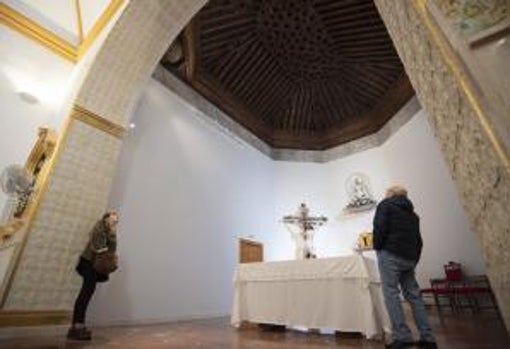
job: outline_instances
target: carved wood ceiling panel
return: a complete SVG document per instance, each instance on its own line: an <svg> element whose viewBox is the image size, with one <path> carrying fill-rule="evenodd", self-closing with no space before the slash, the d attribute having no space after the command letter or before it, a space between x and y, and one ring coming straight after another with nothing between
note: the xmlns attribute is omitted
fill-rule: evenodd
<svg viewBox="0 0 510 349"><path fill-rule="evenodd" d="M318 150L329 148L367 135L380 129L414 94L399 57L372 0L211 0L188 25L180 39L173 44L162 62L170 70L180 75L197 90L272 147ZM174 59L180 43L185 60Z"/></svg>

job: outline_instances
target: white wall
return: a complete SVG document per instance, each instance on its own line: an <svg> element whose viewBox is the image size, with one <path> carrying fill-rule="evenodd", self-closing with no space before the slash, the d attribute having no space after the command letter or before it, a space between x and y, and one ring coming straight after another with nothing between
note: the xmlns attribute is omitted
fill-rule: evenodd
<svg viewBox="0 0 510 349"><path fill-rule="evenodd" d="M352 252L358 234L365 230L372 230L372 222L375 211L350 215L341 214L348 201L345 186L345 182L348 176L355 172L362 172L370 178L372 190L378 201L382 198L387 187L393 184L400 183L408 188L412 200L421 219L421 230L424 241L424 252L417 273L420 283L426 286L431 277L443 276L442 265L450 260L459 261L464 265L467 273L484 273L484 266L474 233L469 228L455 188L428 122L424 111L420 111L381 147L352 155L348 157L324 164L281 162L275 162L275 217L281 217L285 214L293 213L301 202L306 202L310 206L312 213L329 217L329 223L315 232L315 244L319 257L333 256ZM283 225L279 223L275 238L267 247L269 259L289 259L293 257L293 242Z"/></svg>
<svg viewBox="0 0 510 349"><path fill-rule="evenodd" d="M371 231L372 212L346 215L342 211L348 201L345 185L348 176L355 172L361 172L370 176L372 189L375 195L380 196L388 182L387 174L382 148L377 148L324 164L285 162L275 162L275 215L279 218L287 214L294 213L301 202L306 203L309 207L312 215L324 215L329 218L328 223L315 232L315 244L319 257L325 257L334 256L351 253L358 234L365 229ZM293 243L288 232L283 224L279 224L274 240L268 244L268 258L273 260L293 258Z"/></svg>
<svg viewBox="0 0 510 349"><path fill-rule="evenodd" d="M100 287L94 299L92 314L95 323L110 323L158 321L226 314L230 312L232 293L231 283L237 259L237 237L253 235L255 239L265 240L263 235L274 231L272 161L256 150L225 135L209 124L196 116L197 112L155 80L149 81L132 120L137 126L125 141L111 203L120 210L121 218L119 233L120 272L113 275L108 287Z"/></svg>
<svg viewBox="0 0 510 349"><path fill-rule="evenodd" d="M26 38L20 34L4 26L0 26L0 77L0 103L2 107L2 114L0 120L0 172L8 165L15 163L24 164L37 138L37 128L46 125L58 130L64 118L60 111L63 105L70 86L74 65L43 47ZM40 101L35 104L28 103L20 98L18 92L27 92L35 96ZM6 197L0 189L0 213L4 205Z"/></svg>
<svg viewBox="0 0 510 349"><path fill-rule="evenodd" d="M422 261L418 269L418 274L423 282L428 281L429 276L443 276L442 265L451 260L461 262L466 272L470 274L483 274L485 269L476 237L470 228L456 191L455 186L428 121L426 113L422 110L396 134L384 144L385 159L393 181L405 185L421 219L421 227L424 246Z"/></svg>
<svg viewBox="0 0 510 349"><path fill-rule="evenodd" d="M265 244L266 260L293 259L294 247L289 233L279 221L284 214L294 213L301 202L306 202L312 213L329 217L329 223L316 232L316 247L320 258L351 253L358 234L364 230L371 230L374 211L345 216L342 211L348 201L344 182L353 172L362 172L370 177L372 193L380 200L389 184L400 183L406 185L419 214L425 246L418 274L421 284L426 285L430 277L442 275L441 265L450 260L462 261L469 273L482 273L484 269L474 237L467 224L453 185L424 112L420 112L382 146L325 164L282 162L274 162L251 147L223 133L204 119L197 116L198 112L156 81L151 80L145 89L133 118L136 127L126 139L110 204L120 210L119 251L121 258L121 270L113 276L107 287L100 287L93 301L91 316L94 323L152 322L227 314L230 310L232 293L231 281L238 256L236 241L239 236L251 236Z"/></svg>
<svg viewBox="0 0 510 349"><path fill-rule="evenodd" d="M265 244L266 260L293 259L294 248L288 232L279 221L283 215L293 213L302 201L310 206L312 213L329 217L328 224L316 232L317 252L321 258L351 253L359 231L371 230L374 211L347 216L341 212L348 200L344 182L353 172L362 172L369 176L373 193L380 200L387 186L398 182L407 186L421 219L425 250L418 271L419 280L426 286L430 277L442 275L441 264L455 259L465 265L468 272L482 273L484 269L473 235L468 227L454 188L424 113L420 112L383 146L324 164L284 162L274 162L251 147L223 133L203 118L197 117L198 112L156 81L152 79L146 87L133 118L136 127L126 139L110 204L120 210L119 249L122 267L105 288L100 286L92 304L91 319L95 324L163 321L228 314L231 306L233 272L237 261L237 237L249 235Z"/></svg>

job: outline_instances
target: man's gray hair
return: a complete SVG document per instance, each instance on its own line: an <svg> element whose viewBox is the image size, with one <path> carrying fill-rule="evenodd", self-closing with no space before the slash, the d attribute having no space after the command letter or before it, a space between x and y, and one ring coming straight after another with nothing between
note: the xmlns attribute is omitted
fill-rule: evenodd
<svg viewBox="0 0 510 349"><path fill-rule="evenodd" d="M400 185L394 185L390 187L389 187L386 192L388 197L399 196L407 196L408 193L406 188Z"/></svg>

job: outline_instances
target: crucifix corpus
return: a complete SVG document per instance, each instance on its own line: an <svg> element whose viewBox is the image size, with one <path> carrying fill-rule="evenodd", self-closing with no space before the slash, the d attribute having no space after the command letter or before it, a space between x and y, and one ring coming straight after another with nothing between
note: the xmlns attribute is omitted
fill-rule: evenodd
<svg viewBox="0 0 510 349"><path fill-rule="evenodd" d="M306 259L317 258L313 241L315 228L321 226L327 222L327 218L324 216L309 216L309 209L303 202L295 215L287 215L283 217L282 221L289 231L296 245L295 254L296 259Z"/></svg>

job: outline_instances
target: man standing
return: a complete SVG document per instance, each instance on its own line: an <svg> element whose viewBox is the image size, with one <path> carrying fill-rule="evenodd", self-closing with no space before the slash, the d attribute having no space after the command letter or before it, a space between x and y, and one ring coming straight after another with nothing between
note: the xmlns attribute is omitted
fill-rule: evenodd
<svg viewBox="0 0 510 349"><path fill-rule="evenodd" d="M415 345L432 349L437 347L434 335L428 321L424 304L420 294L420 289L415 277L415 268L420 258L422 247L422 241L419 228L419 217L414 211L413 205L407 197L407 190L400 186L394 186L387 189L385 198L377 207L373 225L373 236L374 248L377 252L378 265L381 277L384 299L391 322L394 340L388 347L394 349L406 348ZM415 322L420 334L420 342L413 342L411 331L406 323L400 296L399 284L405 299L411 304Z"/></svg>

